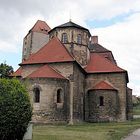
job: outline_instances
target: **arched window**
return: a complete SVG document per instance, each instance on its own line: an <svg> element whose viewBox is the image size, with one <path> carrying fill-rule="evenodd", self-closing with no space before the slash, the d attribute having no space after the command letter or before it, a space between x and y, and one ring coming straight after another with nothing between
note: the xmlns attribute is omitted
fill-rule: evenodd
<svg viewBox="0 0 140 140"><path fill-rule="evenodd" d="M35 88L34 91L34 101L35 103L39 103L40 101L40 92L39 88Z"/></svg>
<svg viewBox="0 0 140 140"><path fill-rule="evenodd" d="M102 96L99 97L100 105L100 106L104 106L104 97Z"/></svg>
<svg viewBox="0 0 140 140"><path fill-rule="evenodd" d="M77 42L78 44L82 44L82 38L81 34L78 34L77 37Z"/></svg>
<svg viewBox="0 0 140 140"><path fill-rule="evenodd" d="M61 39L62 43L67 43L68 41L67 34L65 33L63 33Z"/></svg>
<svg viewBox="0 0 140 140"><path fill-rule="evenodd" d="M62 91L63 90L59 89L57 91L57 103L62 103Z"/></svg>

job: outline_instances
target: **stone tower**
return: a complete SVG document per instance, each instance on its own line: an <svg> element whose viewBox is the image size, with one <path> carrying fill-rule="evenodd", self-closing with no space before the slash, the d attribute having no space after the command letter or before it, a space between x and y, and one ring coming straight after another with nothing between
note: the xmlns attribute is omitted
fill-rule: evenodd
<svg viewBox="0 0 140 140"><path fill-rule="evenodd" d="M49 37L48 32L50 31L50 27L48 26L46 22L39 20L38 20L28 33L24 38L23 43L22 59L23 61L27 59L28 59L31 54L35 53L42 47L46 44L48 43L49 39Z"/></svg>
<svg viewBox="0 0 140 140"><path fill-rule="evenodd" d="M79 63L83 66L86 66L89 56L89 51L88 47L89 41L90 35L91 37L89 30L85 28L70 21L66 23L61 25L54 28L49 32L50 36L50 38L54 37L54 36L58 37L61 42L65 45L67 49L70 53L76 60Z"/></svg>

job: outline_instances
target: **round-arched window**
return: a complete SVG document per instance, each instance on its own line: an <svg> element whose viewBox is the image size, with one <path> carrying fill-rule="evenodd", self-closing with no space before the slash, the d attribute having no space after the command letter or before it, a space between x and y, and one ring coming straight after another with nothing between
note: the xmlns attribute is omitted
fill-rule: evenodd
<svg viewBox="0 0 140 140"><path fill-rule="evenodd" d="M35 103L39 103L40 101L40 89L38 88L34 88L33 92L34 90L34 101Z"/></svg>
<svg viewBox="0 0 140 140"><path fill-rule="evenodd" d="M104 106L104 97L102 96L99 97L99 101L100 103L99 102L100 106Z"/></svg>
<svg viewBox="0 0 140 140"><path fill-rule="evenodd" d="M58 89L57 92L57 103L62 103L63 102L63 98L62 89Z"/></svg>

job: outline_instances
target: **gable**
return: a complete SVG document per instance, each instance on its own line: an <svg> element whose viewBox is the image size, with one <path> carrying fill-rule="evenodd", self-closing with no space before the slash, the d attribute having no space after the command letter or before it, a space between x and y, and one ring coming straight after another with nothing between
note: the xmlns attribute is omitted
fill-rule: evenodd
<svg viewBox="0 0 140 140"><path fill-rule="evenodd" d="M22 65L25 64L46 63L57 62L68 62L75 61L73 57L69 54L64 45L60 42L58 38L55 37L53 38L43 47L37 52L36 53L31 55L29 58L29 59L26 60L21 63Z"/></svg>
<svg viewBox="0 0 140 140"><path fill-rule="evenodd" d="M37 32L41 32L47 34L48 34L48 33L51 29L47 24L45 21L38 20L35 24L30 31Z"/></svg>
<svg viewBox="0 0 140 140"><path fill-rule="evenodd" d="M93 87L93 89L98 90L105 90L103 89L108 90L116 90L111 84L105 81L102 81L98 83Z"/></svg>
<svg viewBox="0 0 140 140"><path fill-rule="evenodd" d="M65 77L64 77L59 73L47 64L39 68L35 71L31 73L31 74L26 77L28 78L53 78L66 79Z"/></svg>

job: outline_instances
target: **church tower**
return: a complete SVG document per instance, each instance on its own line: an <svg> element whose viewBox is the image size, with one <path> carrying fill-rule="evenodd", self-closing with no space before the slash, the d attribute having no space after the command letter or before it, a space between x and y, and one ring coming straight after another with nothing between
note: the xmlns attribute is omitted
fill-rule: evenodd
<svg viewBox="0 0 140 140"><path fill-rule="evenodd" d="M73 21L70 21L66 23L56 27L49 31L50 37L51 38L55 36L58 37L61 42L65 45L67 49L70 53L76 60L79 64L80 63L83 67L87 65L87 63L89 56L89 51L88 47L89 43L89 39L91 35L88 29L85 28L72 22Z"/></svg>
<svg viewBox="0 0 140 140"><path fill-rule="evenodd" d="M49 40L49 36L48 33L50 30L50 28L45 21L38 20L28 33L24 38L23 43L22 59L22 61L23 61L29 58L30 55L37 52L38 50L46 44L47 44Z"/></svg>

